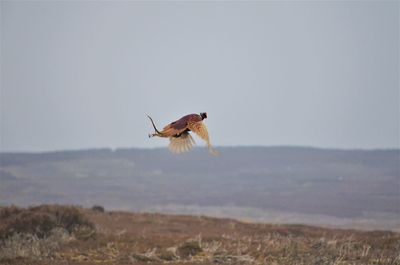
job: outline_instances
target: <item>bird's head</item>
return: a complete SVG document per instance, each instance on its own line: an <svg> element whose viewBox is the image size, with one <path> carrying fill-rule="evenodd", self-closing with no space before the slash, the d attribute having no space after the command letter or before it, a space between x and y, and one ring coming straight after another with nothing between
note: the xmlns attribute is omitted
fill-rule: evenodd
<svg viewBox="0 0 400 265"><path fill-rule="evenodd" d="M201 112L203 113L200 113L201 118L203 119L207 118L207 113L205 112Z"/></svg>

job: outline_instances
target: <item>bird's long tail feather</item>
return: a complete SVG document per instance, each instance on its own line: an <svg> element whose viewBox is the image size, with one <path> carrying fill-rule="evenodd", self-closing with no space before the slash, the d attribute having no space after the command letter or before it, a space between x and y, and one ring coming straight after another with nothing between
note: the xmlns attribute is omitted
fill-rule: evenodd
<svg viewBox="0 0 400 265"><path fill-rule="evenodd" d="M157 134L162 134L160 132L156 127L154 123L152 118L148 115L147 116L150 120L154 129ZM149 134L149 137L151 137L151 134Z"/></svg>

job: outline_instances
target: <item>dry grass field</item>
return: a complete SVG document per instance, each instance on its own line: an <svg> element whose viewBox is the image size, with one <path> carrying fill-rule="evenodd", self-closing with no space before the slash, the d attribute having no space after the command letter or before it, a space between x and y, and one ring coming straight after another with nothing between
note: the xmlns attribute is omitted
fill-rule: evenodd
<svg viewBox="0 0 400 265"><path fill-rule="evenodd" d="M377 231L370 232L351 230L328 229L299 225L280 225L245 223L229 219L219 219L200 216L183 216L120 212L105 212L100 206L87 209L71 206L44 205L30 208L4 207L0 208L0 264L8 265L51 264L221 264L400 264L400 233Z"/></svg>

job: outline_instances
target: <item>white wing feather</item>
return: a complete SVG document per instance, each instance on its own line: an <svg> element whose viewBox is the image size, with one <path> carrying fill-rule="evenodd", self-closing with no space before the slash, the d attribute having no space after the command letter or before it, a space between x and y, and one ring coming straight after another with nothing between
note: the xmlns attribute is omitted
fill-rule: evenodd
<svg viewBox="0 0 400 265"><path fill-rule="evenodd" d="M169 140L170 138L169 150L173 153L177 154L189 151L195 144L195 143L192 137L188 132L184 132L178 137L170 137Z"/></svg>

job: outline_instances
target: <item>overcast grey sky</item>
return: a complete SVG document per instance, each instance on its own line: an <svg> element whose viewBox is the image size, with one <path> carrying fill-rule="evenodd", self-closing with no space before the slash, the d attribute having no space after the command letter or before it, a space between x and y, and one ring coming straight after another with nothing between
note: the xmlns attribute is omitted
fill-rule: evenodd
<svg viewBox="0 0 400 265"><path fill-rule="evenodd" d="M160 127L188 113L208 112L207 123L213 145L298 145L343 148L399 148L399 2L300 2L78 2L16 2L1 1L1 134L0 151L36 151L106 147L154 147L167 145L166 139L148 139L147 134L153 130L145 115L149 113ZM198 146L204 145L197 137Z"/></svg>

